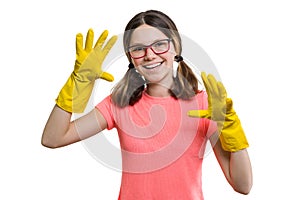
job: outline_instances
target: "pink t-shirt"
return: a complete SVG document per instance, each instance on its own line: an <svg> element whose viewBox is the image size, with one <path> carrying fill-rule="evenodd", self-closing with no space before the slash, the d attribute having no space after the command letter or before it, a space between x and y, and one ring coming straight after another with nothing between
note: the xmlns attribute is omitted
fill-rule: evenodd
<svg viewBox="0 0 300 200"><path fill-rule="evenodd" d="M120 108L113 104L110 95L102 101L95 107L102 113L108 124L108 129L116 128L118 132L122 154L122 178L119 199L124 200L166 200L170 199L175 200L203 200L202 187L202 166L203 156L207 140L216 130L216 124L208 119L192 118L187 116L188 110L194 110L207 109L207 96L205 92L201 90L195 97L190 100L179 100L172 97L161 98L149 96L145 91L140 100L132 106L128 106L124 108Z"/></svg>

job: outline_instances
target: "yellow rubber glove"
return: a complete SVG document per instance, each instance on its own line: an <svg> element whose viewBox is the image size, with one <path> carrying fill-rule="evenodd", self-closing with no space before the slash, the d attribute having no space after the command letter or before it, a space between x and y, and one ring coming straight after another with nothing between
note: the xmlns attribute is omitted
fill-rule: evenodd
<svg viewBox="0 0 300 200"><path fill-rule="evenodd" d="M74 69L67 81L61 90L56 100L56 103L58 106L66 111L74 113L83 113L88 102L93 89L95 80L99 78L104 79L108 81L113 81L114 77L110 74L102 71L102 64L106 56L116 41L118 36L113 36L107 43L103 48L103 46L108 35L108 31L106 30L102 32L93 49L94 33L92 29L89 29L87 35L85 43L85 47L83 49L83 37L81 33L76 35L76 59Z"/></svg>
<svg viewBox="0 0 300 200"><path fill-rule="evenodd" d="M204 84L208 95L208 110L192 110L187 113L191 117L207 118L217 122L217 124L220 134L220 140L222 147L225 151L234 152L241 150L249 146L247 139L245 135L239 119L236 113L233 108L233 104L231 99L227 97L227 93L222 83L217 81L216 80L213 75L209 74L207 77L204 71L203 73L202 71L201 76Z"/></svg>

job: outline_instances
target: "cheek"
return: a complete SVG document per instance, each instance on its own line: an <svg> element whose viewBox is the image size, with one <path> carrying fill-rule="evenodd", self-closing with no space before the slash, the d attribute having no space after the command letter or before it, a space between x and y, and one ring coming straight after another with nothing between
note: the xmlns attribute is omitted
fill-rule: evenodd
<svg viewBox="0 0 300 200"><path fill-rule="evenodd" d="M165 56L166 63L168 67L172 67L173 65L175 54L171 53L170 52L166 58Z"/></svg>
<svg viewBox="0 0 300 200"><path fill-rule="evenodd" d="M131 59L131 63L132 62L134 66L138 66L141 65L142 61L142 59Z"/></svg>
<svg viewBox="0 0 300 200"><path fill-rule="evenodd" d="M174 46L172 45L168 53L168 60L172 61L173 63L174 59L174 58L177 54L174 49Z"/></svg>

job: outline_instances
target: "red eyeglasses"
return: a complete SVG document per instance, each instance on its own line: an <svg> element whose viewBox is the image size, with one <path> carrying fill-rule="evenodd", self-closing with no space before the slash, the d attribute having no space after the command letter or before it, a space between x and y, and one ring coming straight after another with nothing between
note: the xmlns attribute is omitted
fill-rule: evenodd
<svg viewBox="0 0 300 200"><path fill-rule="evenodd" d="M171 39L164 39L155 42L149 45L136 45L128 47L127 49L130 55L133 59L136 59L145 57L149 48L157 55L165 53L169 51L170 47L170 43Z"/></svg>

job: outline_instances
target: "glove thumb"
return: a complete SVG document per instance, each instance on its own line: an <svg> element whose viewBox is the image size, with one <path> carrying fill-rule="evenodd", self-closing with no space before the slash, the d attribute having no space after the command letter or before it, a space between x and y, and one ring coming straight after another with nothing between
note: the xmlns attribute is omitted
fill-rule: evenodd
<svg viewBox="0 0 300 200"><path fill-rule="evenodd" d="M103 72L100 74L100 78L110 82L114 81L114 76L109 73L105 72Z"/></svg>
<svg viewBox="0 0 300 200"><path fill-rule="evenodd" d="M208 110L192 110L188 111L188 116L191 117L204 118L208 118L209 120L211 116L209 114Z"/></svg>

